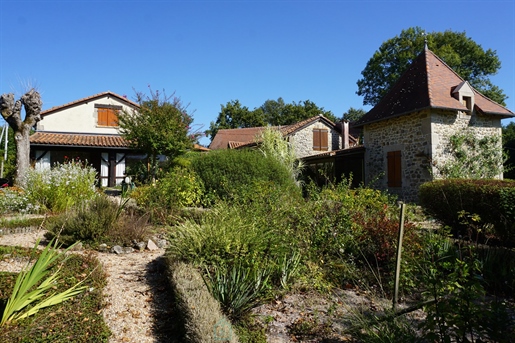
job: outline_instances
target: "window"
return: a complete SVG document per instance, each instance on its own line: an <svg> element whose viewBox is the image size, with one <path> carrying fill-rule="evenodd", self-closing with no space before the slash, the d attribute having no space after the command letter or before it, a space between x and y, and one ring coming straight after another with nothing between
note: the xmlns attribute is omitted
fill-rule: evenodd
<svg viewBox="0 0 515 343"><path fill-rule="evenodd" d="M387 153L388 171L388 187L402 187L401 161L401 151L392 151Z"/></svg>
<svg viewBox="0 0 515 343"><path fill-rule="evenodd" d="M463 96L462 101L463 105L467 107L467 109L471 110L471 103L472 105L471 97L465 96Z"/></svg>
<svg viewBox="0 0 515 343"><path fill-rule="evenodd" d="M328 130L326 129L313 129L313 150L322 151L327 151L328 149Z"/></svg>
<svg viewBox="0 0 515 343"><path fill-rule="evenodd" d="M118 113L122 108L121 106L107 105L95 105L98 115L97 126L105 126L114 127L118 126Z"/></svg>

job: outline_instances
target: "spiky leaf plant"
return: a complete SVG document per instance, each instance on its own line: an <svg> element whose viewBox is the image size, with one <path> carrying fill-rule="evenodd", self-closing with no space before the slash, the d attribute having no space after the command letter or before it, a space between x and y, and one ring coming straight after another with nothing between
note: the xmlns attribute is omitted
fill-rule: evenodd
<svg viewBox="0 0 515 343"><path fill-rule="evenodd" d="M78 283L65 291L58 293L53 292L49 294L48 291L52 289L59 278L60 267L49 276L47 276L51 271L52 264L64 253L75 246L75 243L62 252L59 251L60 246L57 239L53 239L44 249L31 267L19 273L12 293L8 300L0 322L0 327L30 316L36 314L40 309L61 303L83 292L87 287L84 286L80 287L84 280ZM39 244L39 239L34 246L33 254ZM32 306L27 309L28 305L34 305Z"/></svg>

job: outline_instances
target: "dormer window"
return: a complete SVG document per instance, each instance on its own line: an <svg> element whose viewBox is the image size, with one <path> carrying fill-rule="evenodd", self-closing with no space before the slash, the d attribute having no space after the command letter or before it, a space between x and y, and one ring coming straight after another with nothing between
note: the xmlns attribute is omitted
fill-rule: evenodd
<svg viewBox="0 0 515 343"><path fill-rule="evenodd" d="M455 88L452 92L452 96L463 104L466 108L469 115L472 111L474 106L474 92L472 88L468 82L464 81L457 86Z"/></svg>

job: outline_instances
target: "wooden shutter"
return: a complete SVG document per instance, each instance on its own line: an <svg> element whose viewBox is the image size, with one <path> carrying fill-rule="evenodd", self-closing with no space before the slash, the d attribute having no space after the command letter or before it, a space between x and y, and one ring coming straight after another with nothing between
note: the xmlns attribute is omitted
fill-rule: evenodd
<svg viewBox="0 0 515 343"><path fill-rule="evenodd" d="M107 119L108 117L107 125L110 126L118 126L118 118L117 113L118 111L114 109L107 109L108 113Z"/></svg>
<svg viewBox="0 0 515 343"><path fill-rule="evenodd" d="M320 142L321 144L320 135L320 130L318 129L313 129L313 150L320 150L321 148Z"/></svg>
<svg viewBox="0 0 515 343"><path fill-rule="evenodd" d="M98 121L97 125L102 126L107 126L108 124L108 109L106 108L99 108L97 109L98 113Z"/></svg>
<svg viewBox="0 0 515 343"><path fill-rule="evenodd" d="M328 130L326 129L313 129L313 150L321 151L322 150L328 150Z"/></svg>
<svg viewBox="0 0 515 343"><path fill-rule="evenodd" d="M387 153L388 171L388 187L402 187L401 160L401 151L392 151Z"/></svg>
<svg viewBox="0 0 515 343"><path fill-rule="evenodd" d="M328 130L322 129L320 131L321 142L321 146L320 150L327 151L328 149Z"/></svg>

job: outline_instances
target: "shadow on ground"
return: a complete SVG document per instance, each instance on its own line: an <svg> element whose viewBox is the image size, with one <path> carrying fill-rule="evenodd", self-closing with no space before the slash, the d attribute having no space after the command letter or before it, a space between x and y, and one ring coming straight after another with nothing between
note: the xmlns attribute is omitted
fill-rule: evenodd
<svg viewBox="0 0 515 343"><path fill-rule="evenodd" d="M152 293L151 302L151 313L154 319L153 328L152 326L153 333L157 343L178 343L183 342L182 337L184 336L183 325L180 319L181 318L177 313L174 304L173 295L167 275L166 261L164 257L160 256L147 264L145 276L146 281L149 286Z"/></svg>

